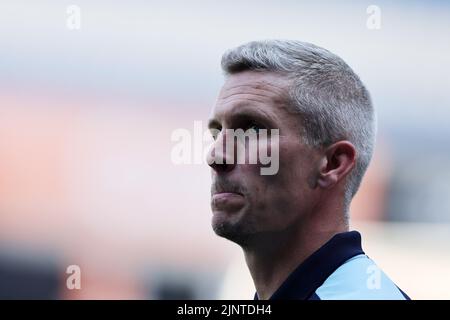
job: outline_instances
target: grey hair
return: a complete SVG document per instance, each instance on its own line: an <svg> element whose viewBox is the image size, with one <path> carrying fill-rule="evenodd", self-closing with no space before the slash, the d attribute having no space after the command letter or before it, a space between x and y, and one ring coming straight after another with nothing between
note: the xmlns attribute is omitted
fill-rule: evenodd
<svg viewBox="0 0 450 320"><path fill-rule="evenodd" d="M226 75L233 74L249 70L275 72L286 76L292 84L288 90L289 100L301 119L303 130L302 137L308 145L316 147L325 147L341 140L348 140L355 146L357 154L355 167L349 175L346 184L344 204L347 211L351 200L359 188L362 179L371 159L375 143L376 127L376 117L369 93L359 78L353 71L341 58L327 50L312 44L298 41L286 40L267 40L250 42L225 52L222 58L221 65Z"/></svg>

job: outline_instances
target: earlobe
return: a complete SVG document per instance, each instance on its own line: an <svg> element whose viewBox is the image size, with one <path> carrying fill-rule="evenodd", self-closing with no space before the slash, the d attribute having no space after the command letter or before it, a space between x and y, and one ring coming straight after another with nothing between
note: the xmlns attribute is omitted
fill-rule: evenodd
<svg viewBox="0 0 450 320"><path fill-rule="evenodd" d="M336 184L337 180L338 180L336 175L334 174L327 174L319 176L318 183L318 184L320 187L325 189L330 187L335 184Z"/></svg>
<svg viewBox="0 0 450 320"><path fill-rule="evenodd" d="M320 162L319 167L317 181L317 185L322 188L327 188L331 185L332 181L331 177L329 173L329 162L328 158L326 154L324 154Z"/></svg>
<svg viewBox="0 0 450 320"><path fill-rule="evenodd" d="M325 189L330 187L336 184L338 180L338 176L334 173L336 172L330 172L330 171L326 173L319 173L318 184L320 187Z"/></svg>

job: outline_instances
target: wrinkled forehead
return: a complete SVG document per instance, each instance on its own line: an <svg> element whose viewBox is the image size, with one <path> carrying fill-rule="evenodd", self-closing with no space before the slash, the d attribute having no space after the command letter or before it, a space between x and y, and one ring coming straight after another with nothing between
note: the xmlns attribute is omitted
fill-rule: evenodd
<svg viewBox="0 0 450 320"><path fill-rule="evenodd" d="M225 99L241 94L249 94L260 95L263 97L272 98L285 97L288 91L289 80L281 74L271 72L253 71L245 71L227 76L226 80L219 93L219 99Z"/></svg>
<svg viewBox="0 0 450 320"><path fill-rule="evenodd" d="M228 76L219 93L215 107L213 109L213 115L221 114L228 111L232 111L232 109L243 105L247 105L265 109L272 109L286 104L288 100L288 92L290 83L288 79L279 74L268 72L245 71Z"/></svg>

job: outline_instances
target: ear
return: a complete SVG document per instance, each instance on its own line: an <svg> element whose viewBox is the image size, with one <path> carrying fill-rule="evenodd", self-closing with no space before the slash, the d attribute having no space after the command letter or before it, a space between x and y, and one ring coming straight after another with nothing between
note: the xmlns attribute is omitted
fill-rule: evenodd
<svg viewBox="0 0 450 320"><path fill-rule="evenodd" d="M318 178L318 185L323 188L330 188L345 178L346 175L352 170L355 165L356 159L356 149L353 144L348 141L339 141L326 148L320 163Z"/></svg>

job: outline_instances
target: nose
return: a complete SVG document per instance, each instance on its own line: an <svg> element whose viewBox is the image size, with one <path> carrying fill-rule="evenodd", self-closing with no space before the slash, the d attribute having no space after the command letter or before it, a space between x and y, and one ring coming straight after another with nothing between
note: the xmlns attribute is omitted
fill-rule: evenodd
<svg viewBox="0 0 450 320"><path fill-rule="evenodd" d="M234 146L227 146L227 140L225 134L220 133L215 141L212 145L207 155L207 162L210 167L217 173L224 173L232 171L235 167L236 163L234 155L235 153Z"/></svg>

